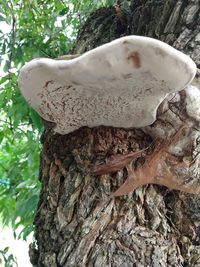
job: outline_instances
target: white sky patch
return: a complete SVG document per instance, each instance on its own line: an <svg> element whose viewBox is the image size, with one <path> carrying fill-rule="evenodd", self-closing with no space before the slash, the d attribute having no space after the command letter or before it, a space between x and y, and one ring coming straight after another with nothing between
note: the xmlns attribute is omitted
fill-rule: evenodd
<svg viewBox="0 0 200 267"><path fill-rule="evenodd" d="M11 29L11 26L9 25L4 21L0 21L0 30L3 34L7 34L10 33Z"/></svg>
<svg viewBox="0 0 200 267"><path fill-rule="evenodd" d="M0 35L2 39L3 35L9 34L11 30L11 26L9 25L4 21L0 21ZM8 58L8 56L6 55L0 55L0 78L5 76L5 74L3 70L5 63Z"/></svg>
<svg viewBox="0 0 200 267"><path fill-rule="evenodd" d="M1 56L0 57L1 61L0 62L0 78L4 77L6 75L4 71L3 70L5 64L7 59L8 59L7 55L3 55Z"/></svg>
<svg viewBox="0 0 200 267"><path fill-rule="evenodd" d="M63 27L62 22L63 21L67 18L64 16L60 17L57 17L57 19L54 25L56 27L61 28ZM66 31L65 29L68 38L71 39L73 38L72 33L73 35L73 27L69 25L66 27ZM46 37L44 40L45 41L43 42L48 41L49 38L48 37L46 41Z"/></svg>
<svg viewBox="0 0 200 267"><path fill-rule="evenodd" d="M55 27L59 27L61 28L63 27L62 22L62 21L66 20L68 14L67 14L63 16L58 16L56 21L55 23ZM65 31L67 35L67 36L69 39L73 39L73 35L72 37L73 31L73 27L71 25L67 25L69 26L66 26L66 31ZM74 5L70 3L69 4L68 2L69 12L73 12L74 9Z"/></svg>
<svg viewBox="0 0 200 267"><path fill-rule="evenodd" d="M46 36L43 41L45 43L50 39L48 38L50 37Z"/></svg>
<svg viewBox="0 0 200 267"><path fill-rule="evenodd" d="M57 17L57 21L56 19L54 26L57 27L62 27L62 21L66 18L62 16L63 17Z"/></svg>
<svg viewBox="0 0 200 267"><path fill-rule="evenodd" d="M28 251L28 246L31 242L32 241L32 237L31 234L28 238L27 242L22 240L16 240L14 239L12 229L8 227L7 227L3 229L0 229L0 250L2 250L6 247L9 247L9 253L12 253L17 259L18 267L28 267L32 267L32 266L29 260ZM17 267L16 265L13 265L13 267Z"/></svg>
<svg viewBox="0 0 200 267"><path fill-rule="evenodd" d="M63 21L66 19L66 16L61 16L63 17L57 17L57 19L54 25L56 27L61 28L63 27L62 22ZM72 38L74 37L72 37L73 31L73 27L69 25L65 28L67 29L65 30L67 34L67 37L71 39Z"/></svg>
<svg viewBox="0 0 200 267"><path fill-rule="evenodd" d="M73 28L71 26L67 26L66 30L67 32L67 37L71 39L73 38L72 33L73 35Z"/></svg>

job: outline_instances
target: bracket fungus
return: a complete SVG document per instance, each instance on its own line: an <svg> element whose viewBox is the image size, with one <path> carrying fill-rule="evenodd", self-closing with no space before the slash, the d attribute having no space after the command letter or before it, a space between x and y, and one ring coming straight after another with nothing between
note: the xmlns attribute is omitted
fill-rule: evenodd
<svg viewBox="0 0 200 267"><path fill-rule="evenodd" d="M33 60L26 64L21 70L19 78L19 83L21 91L23 95L31 106L39 113L41 117L47 121L54 122L56 125L54 131L62 134L66 134L75 130L83 126L94 127L102 125L107 126L130 128L133 127L141 127L152 124L155 121L157 108L167 94L181 90L193 79L196 72L196 67L194 62L189 57L166 44L160 41L151 38L138 36L127 36L113 41L96 48L76 58L69 60L55 60L43 58Z"/></svg>
<svg viewBox="0 0 200 267"><path fill-rule="evenodd" d="M127 36L103 45L70 60L55 60L44 58L32 60L21 69L19 80L21 92L28 102L40 115L45 120L55 123L54 131L61 134L67 134L83 126L94 127L103 125L114 127L127 128L142 127L150 136L167 140L156 147L150 155L145 153L147 149L133 152L127 155L116 155L103 164L95 166L93 170L94 176L116 172L126 167L128 174L127 181L111 196L117 196L127 194L139 186L150 183L160 184L172 189L176 189L191 193L200 193L200 188L191 186L186 182L190 180L189 170L194 158L189 161L184 159L184 151L189 148L194 149L193 143L197 140L197 134L190 131L196 120L200 121L200 90L190 84L196 73L196 66L192 59L183 53L160 41L151 38L138 36ZM171 112L170 107L166 112L165 107L170 105L169 97L175 93L175 99L180 96L179 92L184 89L186 97L185 104L190 121L186 123L181 116ZM130 163L140 157L145 157L145 163L135 170L131 167ZM159 127L159 119L165 121L164 126ZM163 110L162 115L158 116L158 108ZM167 123L173 126L168 132ZM176 100L181 105L182 100Z"/></svg>

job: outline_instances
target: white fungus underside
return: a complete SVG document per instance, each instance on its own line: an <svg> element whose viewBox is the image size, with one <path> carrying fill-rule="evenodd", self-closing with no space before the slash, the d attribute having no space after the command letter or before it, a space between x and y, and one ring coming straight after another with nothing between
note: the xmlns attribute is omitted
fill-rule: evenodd
<svg viewBox="0 0 200 267"><path fill-rule="evenodd" d="M184 88L193 78L196 71L196 67L193 61L187 56L164 43L151 38L135 36L130 36L121 38L92 50L77 58L70 60L62 60L58 61L50 59L41 59L33 60L24 66L21 71L19 79L21 92L34 109L46 120L56 123L55 131L61 134L66 134L75 130L83 126L93 127L103 125L107 126L131 128L132 127L141 127L149 125L155 121L157 108L168 93L178 91Z"/></svg>

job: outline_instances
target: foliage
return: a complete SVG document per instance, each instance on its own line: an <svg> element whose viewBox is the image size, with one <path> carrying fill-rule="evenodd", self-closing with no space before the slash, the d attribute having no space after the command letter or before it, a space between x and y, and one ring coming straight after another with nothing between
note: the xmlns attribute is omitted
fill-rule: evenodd
<svg viewBox="0 0 200 267"><path fill-rule="evenodd" d="M18 265L16 259L13 254L11 254L9 253L9 249L10 248L6 247L2 250L0 250L0 266L9 267L14 267L14 266L18 267Z"/></svg>
<svg viewBox="0 0 200 267"><path fill-rule="evenodd" d="M0 0L0 80L0 200L1 214L4 224L12 224L13 229L17 229L19 225L23 225L22 237L25 238L33 230L31 225L38 200L40 185L38 181L39 159L40 143L39 138L42 132L43 128L40 118L35 111L28 106L22 96L20 95L17 80L19 70L24 64L33 58L40 57L48 57L55 58L63 54L67 54L72 46L77 34L80 23L85 19L90 12L102 6L113 4L116 1L110 0L96 0L92 1L86 0L73 0L69 1L65 0L7 0L9 1Z"/></svg>

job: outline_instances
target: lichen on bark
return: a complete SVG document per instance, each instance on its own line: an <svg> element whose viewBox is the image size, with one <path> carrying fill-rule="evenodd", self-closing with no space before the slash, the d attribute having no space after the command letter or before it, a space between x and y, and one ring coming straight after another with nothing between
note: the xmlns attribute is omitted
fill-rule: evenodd
<svg viewBox="0 0 200 267"><path fill-rule="evenodd" d="M93 167L97 164L105 163L110 156L125 154L143 149L150 146L155 138L160 143L169 136L173 134L183 123L188 122L187 135L192 135L191 143L183 142L167 151L182 160L189 160L196 155L196 160L192 170L198 180L199 122L188 115L186 100L186 90L168 97L159 108L156 122L152 125L141 129L125 129L106 127L99 127L91 129L84 127L74 132L64 136L54 133L51 128L47 128L42 137L43 148L41 156L41 165L40 178L42 186L37 212L35 217L36 243L31 245L30 250L31 261L36 266L50 267L101 266L134 266L138 267L149 266L161 267L174 266L200 266L200 243L199 239L200 219L199 213L200 205L199 197L169 190L165 187L154 185L147 185L139 188L127 196L114 198L108 197L126 180L127 174L125 168L110 175L106 174L96 177L92 173ZM126 18L122 24L115 7L101 9L92 14L81 28L73 50L73 54L81 54L88 50L119 37L131 34L144 35L162 40L190 55L196 63L200 64L199 59L200 43L199 39L200 17L200 1L147 0L143 1L121 1L120 7ZM144 166L145 160L144 156L132 162L134 167Z"/></svg>

